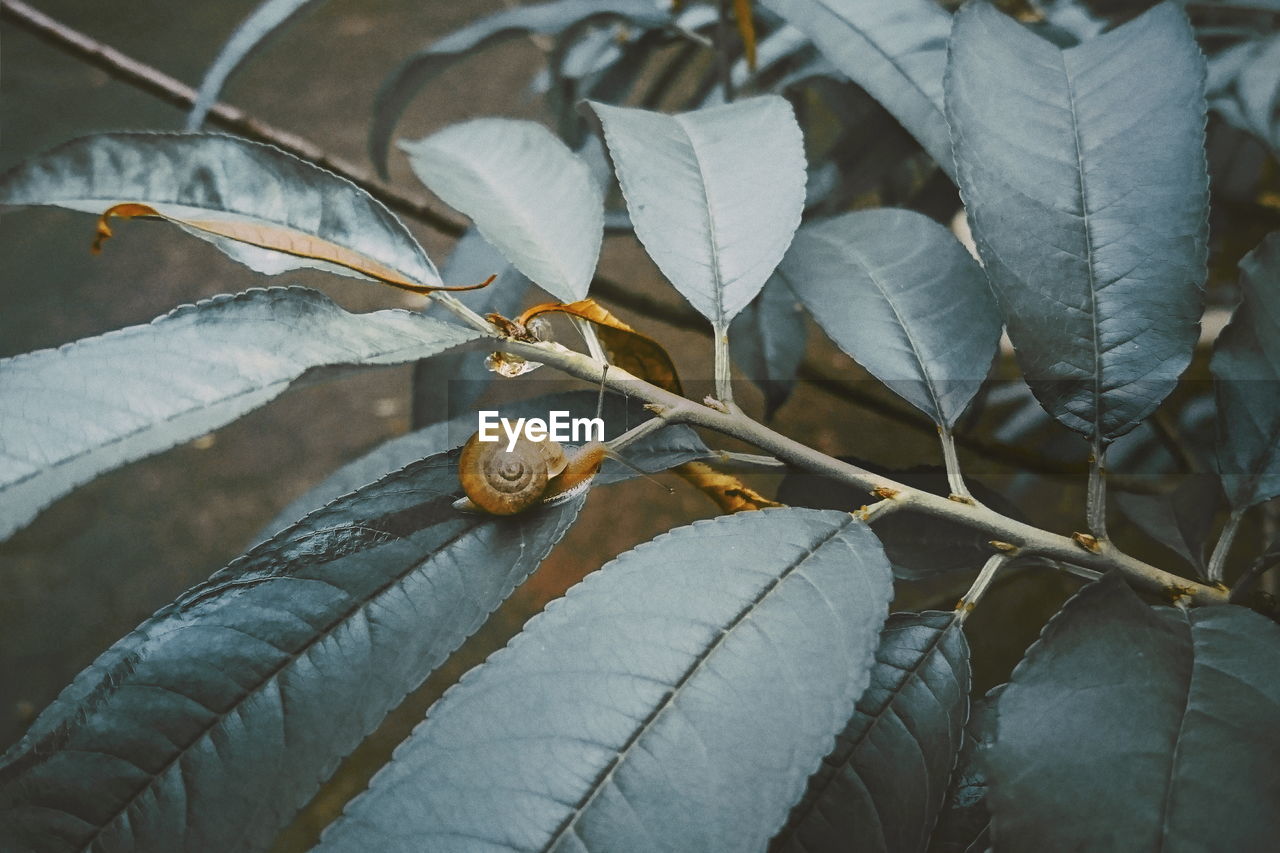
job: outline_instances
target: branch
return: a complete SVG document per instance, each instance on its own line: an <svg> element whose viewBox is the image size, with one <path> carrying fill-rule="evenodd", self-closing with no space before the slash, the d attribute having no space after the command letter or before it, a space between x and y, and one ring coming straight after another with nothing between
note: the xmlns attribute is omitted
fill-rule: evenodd
<svg viewBox="0 0 1280 853"><path fill-rule="evenodd" d="M1001 552L989 557L969 589L961 598L954 608L956 624L962 626L990 587L1000 569L1013 559L1013 554Z"/></svg>
<svg viewBox="0 0 1280 853"><path fill-rule="evenodd" d="M425 200L384 183L367 170L331 154L309 140L273 126L221 101L212 107L206 119L209 124L276 147L317 164L353 182L394 211L414 219L448 237L460 237L467 227L465 221L433 206ZM0 0L0 16L56 47L91 64L118 79L184 110L194 105L195 90L172 77L47 16L20 0ZM806 359L799 368L798 378L814 384L823 393L848 402L923 433L932 434L936 428L931 420L908 408L865 391L812 359ZM707 320L686 306L673 304L638 293L599 275L592 282L592 293L622 307L681 329L708 333ZM1079 475L1085 468L1042 457L1034 453L969 435L956 435L957 444L985 458L1043 475ZM1111 485L1129 491L1151 493L1158 489L1145 478L1124 478L1112 475ZM690 56L703 48L694 44L687 49ZM683 60L678 56L669 67L680 68Z"/></svg>
<svg viewBox="0 0 1280 853"><path fill-rule="evenodd" d="M1180 578L1120 552L1106 539L1085 547L1078 540L1054 534L1001 515L981 505L961 503L915 489L828 456L757 423L736 410L719 411L664 391L627 373L555 344L503 341L503 350L553 366L568 374L637 397L657 407L665 420L704 427L750 443L793 465L865 490L883 499L876 505L882 512L908 508L954 521L984 532L994 540L1016 547L1020 552L1100 571L1117 570L1140 586L1161 592L1175 601L1188 600L1201 604L1227 603L1227 590ZM448 235L461 236L463 223L382 183L366 171L330 155L305 139L270 126L227 104L216 103L210 111L208 121L252 139L266 142L329 169L359 185L392 209L415 218ZM196 93L187 85L57 22L19 0L0 0L0 16L123 80L181 108L191 107ZM622 292L617 285L602 287L601 294Z"/></svg>
<svg viewBox="0 0 1280 853"><path fill-rule="evenodd" d="M369 171L344 159L331 155L309 140L275 127L223 102L218 102L210 109L206 122L255 141L271 144L289 153L319 165L361 187L394 211L412 217L449 236L458 237L467 229L463 221L437 209L423 200L404 193L379 180ZM119 79L182 109L189 109L194 103L197 94L191 87L155 68L132 58L44 14L20 0L0 0L0 17Z"/></svg>
<svg viewBox="0 0 1280 853"><path fill-rule="evenodd" d="M1227 603L1228 592L1224 587L1204 585L1164 571L1123 553L1106 539L1084 545L1079 540L1055 534L1002 515L982 505L962 503L916 489L833 458L774 431L736 411L721 411L689 400L650 384L613 365L609 367L554 343L531 343L503 340L501 350L534 361L544 363L572 376L638 398L651 406L665 421L699 426L747 442L792 465L867 491L887 501L896 510L908 509L946 519L986 533L991 539L1016 548L1021 556L1037 556L1103 572L1117 570L1137 585L1162 593L1171 600L1208 604Z"/></svg>

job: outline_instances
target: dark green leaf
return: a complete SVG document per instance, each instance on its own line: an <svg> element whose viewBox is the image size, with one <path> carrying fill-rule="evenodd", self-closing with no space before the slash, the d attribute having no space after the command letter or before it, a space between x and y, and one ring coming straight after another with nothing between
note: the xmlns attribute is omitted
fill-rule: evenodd
<svg viewBox="0 0 1280 853"><path fill-rule="evenodd" d="M1129 492L1116 492L1117 504L1140 529L1154 540L1164 545L1184 559L1197 571L1203 574L1205 569L1205 546L1211 531L1216 509L1221 500L1221 488L1217 478L1211 474L1183 475L1177 487L1169 493L1151 495Z"/></svg>
<svg viewBox="0 0 1280 853"><path fill-rule="evenodd" d="M1241 261L1243 299L1226 329L1218 336L1211 364L1218 404L1218 469L1230 503L1234 508L1244 508L1280 495L1280 233L1273 233Z"/></svg>
<svg viewBox="0 0 1280 853"><path fill-rule="evenodd" d="M995 717L994 706L999 694L1003 689L1003 684L991 690L986 696L971 702L970 717L964 728L963 741L946 798L946 802L929 841L928 853L982 853L990 848L989 828L990 818L986 805L987 777L979 757L980 750L989 745L994 734Z"/></svg>
<svg viewBox="0 0 1280 853"><path fill-rule="evenodd" d="M1210 59L1207 92L1210 107L1234 126L1251 133L1275 151L1280 150L1280 34L1254 39L1222 50Z"/></svg>
<svg viewBox="0 0 1280 853"><path fill-rule="evenodd" d="M873 528L883 544L897 577L906 580L915 580L950 571L975 570L991 555L990 537L965 525L920 513L902 510L873 521ZM787 505L852 511L875 500L868 493L837 481L804 471L789 471L780 486L777 499ZM919 466L908 469L893 469L853 457L841 456L844 460L870 471L888 476L906 485L944 496L950 493L945 469L940 466ZM968 484L974 497L983 504L1009 517L1021 519L1023 514L999 493L983 484L971 480Z"/></svg>
<svg viewBox="0 0 1280 853"><path fill-rule="evenodd" d="M400 700L446 658L538 564L576 516L581 500L505 518L462 513L450 506L459 493L455 452L426 458L313 514L255 548L150 618L77 677L0 764L0 847L6 850L81 851L262 850L339 762Z"/></svg>
<svg viewBox="0 0 1280 853"><path fill-rule="evenodd" d="M1057 850L1268 850L1280 834L1280 774L1280 738L1280 626L1245 608L1227 604L1190 610L1148 607L1114 574L1083 588L1053 619L1014 673L998 700L995 741L985 750L993 837L997 850L1039 850L1049 839Z"/></svg>
<svg viewBox="0 0 1280 853"><path fill-rule="evenodd" d="M320 850L468 849L740 851L761 849L779 827L866 687L890 593L889 567L871 531L846 513L783 508L725 516L678 529L619 557L533 619L518 638L447 693L374 781L325 835Z"/></svg>
<svg viewBox="0 0 1280 853"><path fill-rule="evenodd" d="M781 272L777 271L771 276L755 299L733 321L730 328L731 354L745 376L754 380L764 394L766 419L770 418L789 397L794 387L796 374L806 348L807 334L800 303Z"/></svg>
<svg viewBox="0 0 1280 853"><path fill-rule="evenodd" d="M351 182L270 146L215 134L108 133L75 139L21 164L0 178L0 204L57 206L99 215L120 204L142 204L258 272L273 274L300 268L312 268L399 284L434 286L442 284L436 268L404 226L381 204Z"/></svg>
<svg viewBox="0 0 1280 853"><path fill-rule="evenodd" d="M586 164L543 126L533 122L489 117L453 125L421 140L401 144L418 179L444 201L472 219L484 238L534 283L564 302L578 301L587 297L603 237L603 197Z"/></svg>
<svg viewBox="0 0 1280 853"><path fill-rule="evenodd" d="M950 136L943 111L943 83L951 18L937 3L924 0L761 0L761 5L775 12L808 35L832 64L880 102L902 124L949 175L954 175Z"/></svg>
<svg viewBox="0 0 1280 853"><path fill-rule="evenodd" d="M195 102L188 115L186 127L187 131L199 131L209 110L213 106L228 78L237 67L271 35L306 10L318 8L325 0L266 0L242 21L206 72L198 90Z"/></svg>
<svg viewBox="0 0 1280 853"><path fill-rule="evenodd" d="M1204 149L1204 62L1182 11L1167 3L1102 36L1064 50L1035 35L983 1L957 12L951 43L946 93L960 187L980 254L1001 305L1024 374L1045 410L1067 426L1105 444L1135 427L1166 398L1189 361L1197 340L1206 271L1208 188Z"/></svg>
<svg viewBox="0 0 1280 853"><path fill-rule="evenodd" d="M382 176L387 178L387 153L395 127L405 109L422 87L452 64L472 52L533 33L554 36L580 24L623 20L645 28L662 27L670 21L670 15L650 0L560 0L556 2L512 8L473 22L412 55L385 81L377 95L369 139L369 153Z"/></svg>
<svg viewBox="0 0 1280 853"><path fill-rule="evenodd" d="M836 747L810 781L804 797L793 810L787 825L770 847L776 851L830 851L906 853L924 850L948 787L968 716L970 677L968 646L952 612L893 613L882 631L869 686L858 702L854 715L838 738Z"/></svg>
<svg viewBox="0 0 1280 853"><path fill-rule="evenodd" d="M805 198L805 167L803 139L789 102L773 94L675 116L591 103L604 128L605 137L637 236L665 276L720 333L727 332L729 322L755 297L786 251L799 224Z"/></svg>
<svg viewBox="0 0 1280 853"><path fill-rule="evenodd" d="M952 234L940 224L914 211L886 208L852 213L801 227L780 269L821 327L841 349L897 393L947 429L953 426L985 379L997 349L1001 328L1000 315L980 267Z"/></svg>
<svg viewBox="0 0 1280 853"><path fill-rule="evenodd" d="M477 332L402 310L385 310L363 315L349 314L318 292L299 288L274 288L218 297L182 307L148 324L0 361L0 443L0 537L9 535L58 497L99 474L207 433L270 401L310 371L335 367L388 365L414 361L478 338Z"/></svg>

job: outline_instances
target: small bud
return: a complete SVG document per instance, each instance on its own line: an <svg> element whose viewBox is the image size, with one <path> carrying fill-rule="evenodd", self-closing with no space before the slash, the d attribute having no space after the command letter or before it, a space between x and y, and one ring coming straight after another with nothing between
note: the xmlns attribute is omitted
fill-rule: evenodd
<svg viewBox="0 0 1280 853"><path fill-rule="evenodd" d="M1092 535L1079 532L1074 532L1071 537L1076 544L1088 551L1095 554L1101 553L1101 547L1098 539Z"/></svg>
<svg viewBox="0 0 1280 853"><path fill-rule="evenodd" d="M493 352L485 359L485 365L488 370L509 378L517 377L532 371L543 365L541 363L528 361L518 356L500 352Z"/></svg>

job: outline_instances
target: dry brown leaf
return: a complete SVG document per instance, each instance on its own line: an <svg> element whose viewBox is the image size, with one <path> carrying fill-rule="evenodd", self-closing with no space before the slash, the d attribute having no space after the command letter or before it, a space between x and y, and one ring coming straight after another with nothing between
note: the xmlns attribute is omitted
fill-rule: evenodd
<svg viewBox="0 0 1280 853"><path fill-rule="evenodd" d="M92 252L100 252L103 242L113 236L108 219L114 217L125 219L139 217L159 218L252 246L341 266L386 284L415 293L474 290L488 285L497 276L492 276L483 283L463 286L427 286L410 280L383 264L358 252L304 233L273 225L248 221L214 220L174 217L141 203L121 203L108 209L99 217Z"/></svg>
<svg viewBox="0 0 1280 853"><path fill-rule="evenodd" d="M745 56L749 70L753 72L757 69L756 50L756 37L751 0L734 0L734 13L738 28L744 47Z"/></svg>
<svg viewBox="0 0 1280 853"><path fill-rule="evenodd" d="M600 340L609 352L612 363L632 374L670 392L682 395L683 391L673 360L658 342L636 331L592 299L571 303L546 303L529 308L513 322L522 329L536 316L547 313L563 313L589 321L598 327Z"/></svg>
<svg viewBox="0 0 1280 853"><path fill-rule="evenodd" d="M779 507L784 505L768 499L746 485L735 476L717 471L706 463L694 461L682 464L672 470L712 499L724 512L732 513L762 509L768 507Z"/></svg>

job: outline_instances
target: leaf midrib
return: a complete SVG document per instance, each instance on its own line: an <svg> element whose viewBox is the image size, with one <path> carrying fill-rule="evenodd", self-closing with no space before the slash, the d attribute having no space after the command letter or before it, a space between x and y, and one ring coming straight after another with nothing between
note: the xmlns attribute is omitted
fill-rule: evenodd
<svg viewBox="0 0 1280 853"><path fill-rule="evenodd" d="M935 421L940 425L946 421L939 396L926 362L921 353L916 340L894 300L891 292L874 269L866 260L862 254L824 234L818 234L819 239L841 252L847 252L849 257L862 269L892 313L907 342L934 409Z"/></svg>
<svg viewBox="0 0 1280 853"><path fill-rule="evenodd" d="M934 636L888 699L878 713L873 716L867 715L871 721L862 734L854 743L849 755L849 760L843 766L852 766L854 755L888 713L907 687L919 678L922 667L940 649L944 636L955 627L954 614L952 620L944 627L934 630ZM809 796L807 792L792 820L787 821L790 826L800 825L816 807L825 792L836 779L836 774L830 774ZM878 658L873 666L879 664ZM855 715L859 712L855 706Z"/></svg>
<svg viewBox="0 0 1280 853"><path fill-rule="evenodd" d="M365 598L354 601L351 607L339 614L328 624L319 630L298 650L288 655L275 667L270 670L255 684L243 692L242 696L204 727L162 767L152 774L139 789L97 827L94 833L81 847L81 853L89 853L97 839L127 811L175 765L187 755L216 728L232 715L237 713L249 699L260 693L270 683L318 644L374 602L440 553L481 527L477 522L444 541L425 561L411 560L404 570L393 575L381 586L373 590Z"/></svg>
<svg viewBox="0 0 1280 853"><path fill-rule="evenodd" d="M576 806L570 812L541 849L542 853L550 853L556 849L561 839L574 829L577 822L589 809L599 794L608 786L617 770L622 767L630 752L642 738L658 724L659 719L673 704L684 688L740 624L744 621L802 565L822 548L856 522L851 516L824 536L782 572L775 575L773 579L725 625L715 637L694 659L646 718L640 721L632 735L600 773Z"/></svg>
<svg viewBox="0 0 1280 853"><path fill-rule="evenodd" d="M1085 252L1084 259L1088 276L1087 284L1090 302L1089 320L1092 337L1093 379L1091 394L1093 398L1091 441L1102 442L1101 427L1103 417L1104 399L1102 393L1103 371L1101 349L1099 311L1094 258L1093 237L1089 219L1090 213L1080 132L1079 116L1076 104L1075 85L1067 60L1067 50L1058 50L1058 56L1062 65L1072 129L1072 140L1076 156L1077 174Z"/></svg>
<svg viewBox="0 0 1280 853"><path fill-rule="evenodd" d="M427 341L404 336L411 339L405 344L392 349L380 349L366 353L364 357L302 365L300 369L274 381L252 384L246 389L221 396L210 402L190 405L159 420L152 420L136 429L115 434L107 441L96 443L47 464L37 465L33 471L16 479L0 481L0 493L10 490L30 481L40 479L54 471L85 457L147 434L162 430L175 421L204 412L214 412L230 407L243 398L267 394L274 390L267 402L283 393L314 369L349 366L374 368L399 366L409 359L396 362L382 362L387 358L399 358L398 353L412 351L423 346ZM237 378L248 381L253 378L244 373L238 373ZM35 464L35 460L9 455L29 464ZM373 317L380 311L365 315L350 315L350 317ZM465 341L445 348L442 352L462 345ZM129 328L150 329L152 324ZM299 362L290 358L291 363L297 368ZM395 332L388 326L384 332Z"/></svg>
<svg viewBox="0 0 1280 853"><path fill-rule="evenodd" d="M725 331L724 284L720 262L720 252L709 184L698 145L686 122L685 115L672 116L672 123L683 135L693 155L693 159L698 171L699 185L702 193L710 255L715 317L711 319L715 332L718 336Z"/></svg>
<svg viewBox="0 0 1280 853"><path fill-rule="evenodd" d="M1165 791L1162 800L1159 821L1159 835L1156 845L1156 851L1164 851L1170 836L1170 824L1171 802L1173 797L1180 753L1197 671L1197 653L1196 632L1188 614L1184 611L1179 611L1182 620L1181 625L1185 627L1189 658L1184 697L1179 717L1178 729L1174 737L1172 750L1169 756L1169 767L1166 777Z"/></svg>

